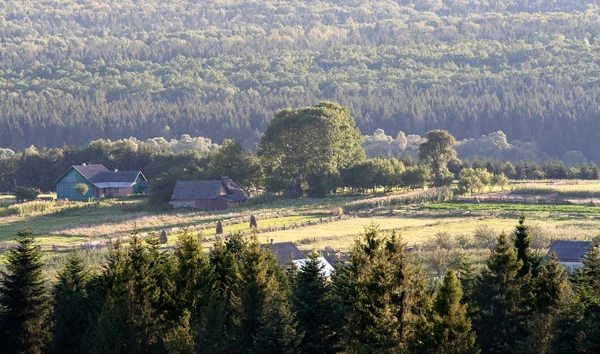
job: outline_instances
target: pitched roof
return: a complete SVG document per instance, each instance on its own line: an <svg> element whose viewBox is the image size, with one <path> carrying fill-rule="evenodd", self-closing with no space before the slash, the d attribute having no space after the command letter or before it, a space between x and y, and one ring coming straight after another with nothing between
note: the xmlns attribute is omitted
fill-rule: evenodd
<svg viewBox="0 0 600 354"><path fill-rule="evenodd" d="M91 178L91 183L113 182L117 183L122 182L127 182L133 184L141 173L142 172L136 171L118 171L114 172L110 171L105 171L107 172L102 172L97 174Z"/></svg>
<svg viewBox="0 0 600 354"><path fill-rule="evenodd" d="M103 172L107 172L109 171L106 167L101 164L93 164L87 165L77 165L71 166L80 173L86 178L91 181L92 178L97 175Z"/></svg>
<svg viewBox="0 0 600 354"><path fill-rule="evenodd" d="M223 176L222 175L221 180L229 195L236 195L240 196L249 197L249 194L243 187L236 183L227 176Z"/></svg>
<svg viewBox="0 0 600 354"><path fill-rule="evenodd" d="M174 200L185 200L208 199L217 199L217 194L222 184L221 180L183 180L177 182L173 191L171 199Z"/></svg>
<svg viewBox="0 0 600 354"><path fill-rule="evenodd" d="M284 242L280 243L262 244L261 243L260 247L270 249L276 256L278 260L279 265L285 266L291 261L306 258L304 254L291 242Z"/></svg>
<svg viewBox="0 0 600 354"><path fill-rule="evenodd" d="M549 255L554 252L556 253L560 262L580 262L583 257L588 250L592 246L592 242L582 241L563 241L554 241L549 249L548 254Z"/></svg>
<svg viewBox="0 0 600 354"><path fill-rule="evenodd" d="M243 201L248 199L248 193L240 186L227 177L223 177L219 180L189 180L177 181L170 200L187 200L210 199L217 199L217 198L229 201ZM226 194L227 195L220 195L220 188L222 187Z"/></svg>
<svg viewBox="0 0 600 354"><path fill-rule="evenodd" d="M101 164L93 164L87 165L75 165L71 167L77 171L98 188L125 187L129 187L135 182L139 175L141 175L144 181L147 181L144 175L139 171L109 171L106 167ZM58 182L70 169L58 178L56 182Z"/></svg>

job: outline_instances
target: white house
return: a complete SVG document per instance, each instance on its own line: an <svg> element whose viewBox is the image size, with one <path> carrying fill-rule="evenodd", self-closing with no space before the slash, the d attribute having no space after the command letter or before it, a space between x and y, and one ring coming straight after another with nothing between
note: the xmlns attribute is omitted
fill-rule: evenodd
<svg viewBox="0 0 600 354"><path fill-rule="evenodd" d="M329 278L332 274L334 272L334 268L326 259L322 257L318 257L319 262L322 268L322 274L325 278ZM308 258L303 258L305 259L297 259L292 261L295 266L299 269L301 269L308 260Z"/></svg>

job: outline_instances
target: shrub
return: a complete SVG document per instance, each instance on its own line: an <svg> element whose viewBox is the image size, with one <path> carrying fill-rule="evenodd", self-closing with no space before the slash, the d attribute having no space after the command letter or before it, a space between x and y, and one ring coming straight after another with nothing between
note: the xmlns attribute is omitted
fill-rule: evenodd
<svg viewBox="0 0 600 354"><path fill-rule="evenodd" d="M17 187L14 194L17 200L17 203L21 203L27 201L31 201L36 199L40 193L41 192L37 189L32 187L22 186L18 186L20 187Z"/></svg>
<svg viewBox="0 0 600 354"><path fill-rule="evenodd" d="M87 184L83 183L77 183L74 188L76 192L82 196L83 196L88 192L89 188Z"/></svg>
<svg viewBox="0 0 600 354"><path fill-rule="evenodd" d="M341 207L337 207L333 209L333 215L336 216L340 216L344 214L343 209Z"/></svg>
<svg viewBox="0 0 600 354"><path fill-rule="evenodd" d="M488 249L491 251L495 248L498 235L492 228L486 225L483 225L476 228L474 234L473 233L474 243L475 247L482 249Z"/></svg>

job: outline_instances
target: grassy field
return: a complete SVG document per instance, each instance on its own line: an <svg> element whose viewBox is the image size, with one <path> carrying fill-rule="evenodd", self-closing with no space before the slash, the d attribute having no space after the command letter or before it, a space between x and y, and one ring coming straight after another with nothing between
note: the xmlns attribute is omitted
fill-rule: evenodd
<svg viewBox="0 0 600 354"><path fill-rule="evenodd" d="M600 214L600 207L589 206L585 205L560 205L538 204L495 203L488 203L476 204L469 202L447 202L445 203L434 203L423 206L424 209L431 210L457 210L480 211L512 211L535 212L542 212L571 213Z"/></svg>
<svg viewBox="0 0 600 354"><path fill-rule="evenodd" d="M366 205L370 209L384 198L402 198L396 194L389 196L368 195L364 196L337 196L321 199L302 198L292 199L266 198L259 203L221 212L171 211L153 212L144 208L145 201L140 199L102 201L94 206L90 203L72 203L63 210L59 208L43 215L38 213L0 217L0 242L11 242L18 231L26 227L32 228L39 243L43 245L72 246L129 235L135 226L142 233L158 232L169 229L169 245L175 245L178 232L187 227L193 233L200 232L211 240L214 235L214 223L218 220L225 220L241 217L243 221L224 226L224 233L249 230L249 224L246 220L252 215L259 215L258 229L282 227L328 217L335 206ZM420 209L400 207L392 216L383 211L367 216L285 230L259 233L259 238L266 243L272 239L276 242L292 241L302 249L323 248L328 245L341 250L348 249L367 224L375 223L385 230L399 230L408 244L421 244L440 231L455 234L471 234L477 227L485 224L499 231L511 231L516 223L519 212L526 212L531 224L543 227L554 237L569 238L591 238L600 234L600 208L581 205L496 204L481 204L450 202L424 204ZM600 182L590 183L585 182L571 184L579 187L591 185L600 190ZM260 213L275 212L285 213L279 217L260 217ZM513 211L513 215L498 213L502 211ZM211 243L207 242L204 247L210 247ZM203 225L211 223L203 230Z"/></svg>
<svg viewBox="0 0 600 354"><path fill-rule="evenodd" d="M548 180L544 181L538 181L520 182L514 183L511 187L512 194L527 195L536 195L540 196L551 195L556 195L562 198L600 198L600 180Z"/></svg>

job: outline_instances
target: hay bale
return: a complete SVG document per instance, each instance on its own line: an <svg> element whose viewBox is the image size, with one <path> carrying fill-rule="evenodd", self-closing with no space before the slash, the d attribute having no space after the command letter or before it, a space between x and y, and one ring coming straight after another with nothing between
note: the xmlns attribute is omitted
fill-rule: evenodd
<svg viewBox="0 0 600 354"><path fill-rule="evenodd" d="M590 201L587 205L591 207L595 207L599 205L592 200L590 200Z"/></svg>
<svg viewBox="0 0 600 354"><path fill-rule="evenodd" d="M253 214L250 218L250 228L255 228L256 230L257 226L257 220L255 216Z"/></svg>
<svg viewBox="0 0 600 354"><path fill-rule="evenodd" d="M223 225L221 221L218 221L216 225L216 235L222 235L223 233Z"/></svg>
<svg viewBox="0 0 600 354"><path fill-rule="evenodd" d="M168 242L168 235L166 230L162 230L160 234L160 243L163 244L167 244Z"/></svg>

